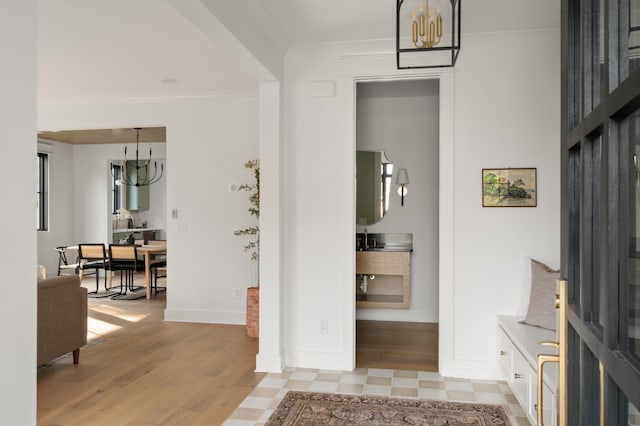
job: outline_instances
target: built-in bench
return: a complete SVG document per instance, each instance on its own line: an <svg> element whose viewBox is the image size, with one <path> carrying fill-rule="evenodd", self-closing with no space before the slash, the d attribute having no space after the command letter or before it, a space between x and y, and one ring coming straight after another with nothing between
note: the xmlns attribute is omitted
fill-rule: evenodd
<svg viewBox="0 0 640 426"><path fill-rule="evenodd" d="M531 423L537 425L537 358L538 354L557 354L557 348L539 345L540 341L557 341L557 336L555 331L545 329L520 323L517 316L498 316L498 341L499 361L506 375L508 383ZM557 411L558 367L557 363L547 363L544 367L543 381L544 385L543 396L543 425L548 426L555 426L557 422Z"/></svg>

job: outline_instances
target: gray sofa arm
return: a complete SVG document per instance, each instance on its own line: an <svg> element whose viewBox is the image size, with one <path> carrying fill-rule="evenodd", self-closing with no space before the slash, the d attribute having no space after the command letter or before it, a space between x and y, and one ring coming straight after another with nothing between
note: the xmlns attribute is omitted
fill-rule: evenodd
<svg viewBox="0 0 640 426"><path fill-rule="evenodd" d="M74 352L74 363L78 363L79 349L87 343L87 289L81 287L79 277L74 275L60 276L38 281L37 334L37 366L41 365L55 358L70 352Z"/></svg>

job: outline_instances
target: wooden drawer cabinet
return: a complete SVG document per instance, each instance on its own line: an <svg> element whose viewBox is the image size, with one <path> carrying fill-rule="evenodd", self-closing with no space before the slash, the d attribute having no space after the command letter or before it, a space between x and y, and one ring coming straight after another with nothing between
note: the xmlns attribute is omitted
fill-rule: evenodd
<svg viewBox="0 0 640 426"><path fill-rule="evenodd" d="M410 252L374 251L357 251L356 256L356 275L355 279L356 291L356 307L361 308L409 308L410 276Z"/></svg>

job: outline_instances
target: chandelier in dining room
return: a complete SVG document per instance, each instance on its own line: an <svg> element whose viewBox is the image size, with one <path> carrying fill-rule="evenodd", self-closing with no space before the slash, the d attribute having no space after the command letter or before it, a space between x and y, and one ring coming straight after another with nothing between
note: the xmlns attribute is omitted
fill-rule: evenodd
<svg viewBox="0 0 640 426"><path fill-rule="evenodd" d="M136 186L134 187L148 186L157 182L162 178L164 170L164 165L161 161L153 160L151 145L149 148L149 159L140 159L139 145L141 128L135 128L136 134L135 159L127 159L127 147L125 144L124 155L124 160L111 162L111 172L117 185Z"/></svg>

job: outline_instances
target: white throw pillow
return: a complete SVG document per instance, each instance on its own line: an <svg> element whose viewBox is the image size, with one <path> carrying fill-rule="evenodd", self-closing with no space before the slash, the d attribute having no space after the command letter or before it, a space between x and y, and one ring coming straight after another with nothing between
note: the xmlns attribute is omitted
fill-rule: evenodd
<svg viewBox="0 0 640 426"><path fill-rule="evenodd" d="M527 312L525 318L520 322L552 330L556 330L556 322L557 310L555 306L556 283L560 275L559 271L553 269L541 262L531 259L530 263L531 267L531 282L529 302Z"/></svg>
<svg viewBox="0 0 640 426"><path fill-rule="evenodd" d="M520 322L525 319L527 312L529 303L531 284L531 263L532 259L529 257L524 257L522 264L522 289L519 306L517 312L517 316Z"/></svg>

